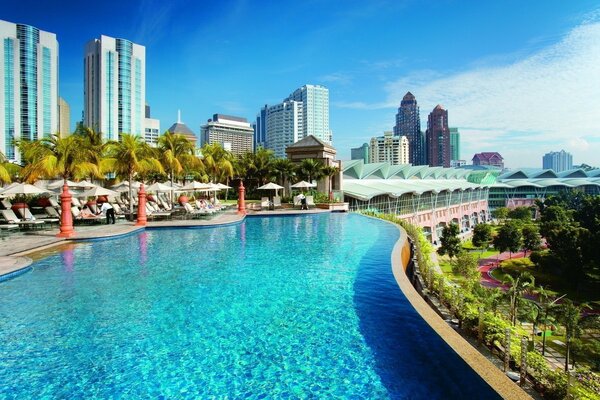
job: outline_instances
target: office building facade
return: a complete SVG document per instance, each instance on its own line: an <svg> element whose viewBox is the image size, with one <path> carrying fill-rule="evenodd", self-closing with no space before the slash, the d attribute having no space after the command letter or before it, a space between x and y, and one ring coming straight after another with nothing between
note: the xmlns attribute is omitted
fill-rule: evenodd
<svg viewBox="0 0 600 400"><path fill-rule="evenodd" d="M437 105L429 115L426 136L427 150L428 166L440 166L449 168L451 159L450 138L450 132L448 126L448 111L444 109L441 105Z"/></svg>
<svg viewBox="0 0 600 400"><path fill-rule="evenodd" d="M160 120L151 118L144 118L144 135L143 137L145 142L147 143L152 147L157 147L158 143L158 139L160 135Z"/></svg>
<svg viewBox="0 0 600 400"><path fill-rule="evenodd" d="M219 143L225 150L229 151L235 155L243 155L244 153L253 151L253 142L254 130L245 118L238 117L219 114L214 114L212 119L208 120L207 124L201 127L201 145L208 144Z"/></svg>
<svg viewBox="0 0 600 400"><path fill-rule="evenodd" d="M254 125L254 150L255 150L261 147L266 149L267 126L266 128L268 105L266 105L261 108L256 118L256 122Z"/></svg>
<svg viewBox="0 0 600 400"><path fill-rule="evenodd" d="M555 172L561 172L573 169L573 165L572 154L563 150L557 152L550 152L545 154L542 159L543 169L551 169Z"/></svg>
<svg viewBox="0 0 600 400"><path fill-rule="evenodd" d="M286 101L267 108L266 117L266 137L265 148L272 150L275 156L281 158L286 157L286 148L297 142L303 138L304 126L304 110L303 103L298 101Z"/></svg>
<svg viewBox="0 0 600 400"><path fill-rule="evenodd" d="M68 103L61 97L59 97L58 105L58 109L59 125L58 131L61 137L65 137L71 134L70 121L70 107Z"/></svg>
<svg viewBox="0 0 600 400"><path fill-rule="evenodd" d="M451 157L451 161L457 161L461 160L460 155L461 157L460 146L460 133L457 128L449 128L450 134L450 141Z"/></svg>
<svg viewBox="0 0 600 400"><path fill-rule="evenodd" d="M365 163L369 163L370 157L369 158L370 147L368 143L364 143L363 145L357 148L351 148L351 160L363 160L364 162Z"/></svg>
<svg viewBox="0 0 600 400"><path fill-rule="evenodd" d="M396 116L396 123L393 129L394 136L406 136L408 140L410 151L409 162L413 165L427 165L427 153L424 136L421 130L420 122L419 107L415 97L411 92L407 92L402 100Z"/></svg>
<svg viewBox="0 0 600 400"><path fill-rule="evenodd" d="M11 161L20 161L20 156L13 141L22 139L35 140L47 137L58 132L59 125L58 112L58 42L55 34L43 31L29 25L17 24L0 20L0 107L0 151Z"/></svg>
<svg viewBox="0 0 600 400"><path fill-rule="evenodd" d="M102 35L99 39L94 39L86 44L84 55L84 121L85 125L101 133L105 140L118 140L121 133L128 133L144 137L145 111L145 47L124 39L114 38Z"/></svg>
<svg viewBox="0 0 600 400"><path fill-rule="evenodd" d="M313 85L307 84L295 90L285 101L296 101L302 103L303 113L302 133L300 139L312 135L328 144L332 145L332 134L329 124L329 89L320 85Z"/></svg>
<svg viewBox="0 0 600 400"><path fill-rule="evenodd" d="M396 165L409 164L410 154L410 147L408 138L405 136L394 136L392 131L386 131L383 136L377 137L373 137L370 142L369 149L369 158L371 163L377 163L386 162L392 165Z"/></svg>

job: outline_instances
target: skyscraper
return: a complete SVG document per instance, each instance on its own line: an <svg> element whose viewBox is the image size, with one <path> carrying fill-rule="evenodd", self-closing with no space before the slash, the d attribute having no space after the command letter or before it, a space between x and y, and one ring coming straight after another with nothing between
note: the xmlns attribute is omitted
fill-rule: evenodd
<svg viewBox="0 0 600 400"><path fill-rule="evenodd" d="M245 118L238 117L220 114L214 114L212 119L208 120L207 124L201 127L201 145L218 143L226 150L231 152L235 155L242 155L253 150L253 140L254 132L250 124Z"/></svg>
<svg viewBox="0 0 600 400"><path fill-rule="evenodd" d="M437 105L429 115L428 118L428 125L426 135L427 148L428 164L431 166L437 166L450 167L451 156L450 145L450 132L448 126L448 111L444 109L441 105Z"/></svg>
<svg viewBox="0 0 600 400"><path fill-rule="evenodd" d="M266 116L266 144L265 148L273 150L275 157L286 158L286 148L295 143L303 138L304 127L303 125L305 120L303 103L298 101L285 101L268 108Z"/></svg>
<svg viewBox="0 0 600 400"><path fill-rule="evenodd" d="M568 152L562 150L558 152L549 152L543 156L543 169L551 169L555 172L560 172L572 169L573 167L572 155Z"/></svg>
<svg viewBox="0 0 600 400"><path fill-rule="evenodd" d="M409 143L409 162L413 165L427 165L427 156L425 143L425 139L421 131L420 124L419 108L415 97L409 90L405 95L402 100L396 116L396 124L393 130L395 136L406 136Z"/></svg>
<svg viewBox="0 0 600 400"><path fill-rule="evenodd" d="M58 108L59 123L59 127L58 131L61 137L65 137L70 135L71 131L70 126L70 107L68 103L61 97L59 97Z"/></svg>
<svg viewBox="0 0 600 400"><path fill-rule="evenodd" d="M94 39L86 44L84 58L84 124L101 133L104 139L117 140L122 132L142 136L144 132L145 104L145 47L124 39L117 39L103 35L98 39Z"/></svg>
<svg viewBox="0 0 600 400"><path fill-rule="evenodd" d="M362 146L355 148L351 148L351 159L353 160L357 160L362 159L365 163L369 163L370 161L369 154L370 156L369 144L365 142Z"/></svg>
<svg viewBox="0 0 600 400"><path fill-rule="evenodd" d="M265 106L261 108L256 118L254 137L254 151L260 147L266 148L266 123L268 106L265 103Z"/></svg>
<svg viewBox="0 0 600 400"><path fill-rule="evenodd" d="M303 126L301 134L298 140L311 135L316 137L330 145L332 144L332 135L329 125L329 91L325 86L307 84L295 90L285 101L293 101L302 102L303 114Z"/></svg>
<svg viewBox="0 0 600 400"><path fill-rule="evenodd" d="M449 128L450 134L450 139L451 157L451 161L456 161L460 160L460 133L457 128Z"/></svg>
<svg viewBox="0 0 600 400"><path fill-rule="evenodd" d="M373 137L370 142L369 151L369 159L370 163L388 162L392 165L408 164L409 160L410 148L408 138L405 136L395 136L392 131L386 131L383 136L377 137Z"/></svg>
<svg viewBox="0 0 600 400"><path fill-rule="evenodd" d="M43 31L28 25L12 23L0 20L0 88L0 150L11 161L18 161L20 157L14 143L17 139L36 140L58 132L58 43L55 34Z"/></svg>

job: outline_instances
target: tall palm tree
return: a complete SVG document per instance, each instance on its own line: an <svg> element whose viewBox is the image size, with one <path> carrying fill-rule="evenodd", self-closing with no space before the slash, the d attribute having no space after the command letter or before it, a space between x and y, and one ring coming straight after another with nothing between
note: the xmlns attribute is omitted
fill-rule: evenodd
<svg viewBox="0 0 600 400"><path fill-rule="evenodd" d="M323 175L323 165L321 162L314 159L305 159L300 162L297 168L297 175L309 182L320 179Z"/></svg>
<svg viewBox="0 0 600 400"><path fill-rule="evenodd" d="M22 170L23 179L27 182L31 183L40 178L53 178L60 175L66 185L67 179L80 179L87 176L102 177L98 166L93 161L95 156L93 150L89 148L81 137L73 135L62 138L57 135L52 135L51 137L32 142L22 141L18 143L23 159L30 161Z"/></svg>
<svg viewBox="0 0 600 400"><path fill-rule="evenodd" d="M136 174L154 171L155 172L164 173L164 170L159 160L155 156L153 149L138 136L129 134L123 133L120 141L111 141L107 143L107 153L108 157L103 162L104 170L116 173L119 178L128 178L129 186L128 190L129 196L129 211L133 215L133 203L132 199L133 195L132 186L132 182Z"/></svg>
<svg viewBox="0 0 600 400"><path fill-rule="evenodd" d="M278 158L273 161L272 166L272 171L274 176L276 177L277 183L284 187L283 191L283 195L285 196L288 185L292 179L295 175L296 170L295 165L292 161L286 158Z"/></svg>
<svg viewBox="0 0 600 400"><path fill-rule="evenodd" d="M337 174L339 170L337 167L333 166L324 166L321 171L323 175L323 176L328 178L328 196L330 196L330 200L332 200L332 177Z"/></svg>
<svg viewBox="0 0 600 400"><path fill-rule="evenodd" d="M203 162L210 180L214 182L219 182L224 180L227 184L234 175L234 157L232 153L226 150L218 143L211 144L205 144L202 148Z"/></svg>
<svg viewBox="0 0 600 400"><path fill-rule="evenodd" d="M78 128L74 134L81 137L85 145L91 152L91 157L90 162L91 162L97 165L101 173L102 171L103 156L105 155L106 144L102 138L102 134L82 125L78 125Z"/></svg>
<svg viewBox="0 0 600 400"><path fill-rule="evenodd" d="M519 305L523 300L522 298L525 293L534 286L534 278L529 272L524 272L515 278L510 275L506 275L506 279L505 283L509 286L505 294L509 300L509 306L510 320L513 326L515 326L517 318Z"/></svg>
<svg viewBox="0 0 600 400"><path fill-rule="evenodd" d="M583 310L590 307L586 304L575 305L570 299L565 299L563 303L559 306L557 314L558 320L565 328L566 344L565 367L564 365L565 371L568 371L572 342L574 338L579 337L584 328L595 328L599 326L600 317L596 316L591 316L584 319L583 316Z"/></svg>
<svg viewBox="0 0 600 400"><path fill-rule="evenodd" d="M170 180L172 188L174 182L175 176L180 174L185 171L193 171L202 168L202 162L195 154L195 149L193 144L183 135L167 131L163 135L159 137L158 142L159 157L162 165Z"/></svg>

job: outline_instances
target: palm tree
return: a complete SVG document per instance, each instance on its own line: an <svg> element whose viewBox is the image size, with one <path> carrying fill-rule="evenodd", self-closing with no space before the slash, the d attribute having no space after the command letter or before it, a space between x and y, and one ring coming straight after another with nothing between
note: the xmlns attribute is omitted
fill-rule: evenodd
<svg viewBox="0 0 600 400"><path fill-rule="evenodd" d="M93 161L95 157L93 149L89 148L84 140L79 136L73 135L62 138L57 135L52 135L51 137L42 139L34 142L20 141L18 144L24 159L30 161L22 170L23 179L27 182L32 183L41 177L46 178L53 178L60 175L66 185L67 179L81 179L87 176L102 177L99 167Z"/></svg>
<svg viewBox="0 0 600 400"><path fill-rule="evenodd" d="M311 159L305 159L300 162L297 168L297 175L303 179L307 180L309 182L320 179L323 175L323 164L317 160Z"/></svg>
<svg viewBox="0 0 600 400"><path fill-rule="evenodd" d="M195 149L193 144L183 135L166 131L158 140L158 147L160 154L160 161L171 182L171 188L173 186L175 175L179 175L186 170L194 170L202 167L202 162L195 154Z"/></svg>
<svg viewBox="0 0 600 400"><path fill-rule="evenodd" d="M91 162L95 164L100 168L100 172L102 172L102 162L105 151L106 143L103 141L101 133L97 132L90 128L78 124L78 128L74 134L74 135L78 135L82 138L84 142L86 147L91 151Z"/></svg>
<svg viewBox="0 0 600 400"><path fill-rule="evenodd" d="M517 325L516 324L518 309L523 296L527 290L534 285L534 277L526 271L515 278L510 275L506 275L506 283L510 286L506 292L506 295L509 300L509 307L510 319L513 326Z"/></svg>
<svg viewBox="0 0 600 400"><path fill-rule="evenodd" d="M274 160L272 164L272 170L273 174L277 181L277 183L284 187L283 191L283 195L285 198L287 187L291 179L295 174L295 164L290 160L286 158L280 158Z"/></svg>
<svg viewBox="0 0 600 400"><path fill-rule="evenodd" d="M268 150L263 148L258 148L255 153L249 152L245 153L237 163L236 168L237 175L249 181L255 181L258 187L264 184L266 179L270 178L273 174L272 166L275 159L272 150Z"/></svg>
<svg viewBox="0 0 600 400"><path fill-rule="evenodd" d="M114 172L121 178L127 178L129 182L129 186L128 190L129 196L129 208L130 214L133 214L132 187L132 182L136 174L149 172L151 171L165 173L160 161L155 156L152 148L139 137L140 136L123 133L119 142L111 141L107 143L107 151L108 157L103 161L104 167L107 171Z"/></svg>
<svg viewBox="0 0 600 400"><path fill-rule="evenodd" d="M583 317L583 310L590 307L586 304L575 305L570 299L565 299L565 301L559 306L557 314L558 320L565 328L566 341L565 372L567 372L569 367L571 348L573 339L580 336L582 330L587 327L594 327L598 326L598 316L592 316L585 319Z"/></svg>
<svg viewBox="0 0 600 400"><path fill-rule="evenodd" d="M228 184L230 179L234 177L234 157L232 153L226 150L218 143L211 144L205 144L202 148L202 152L204 164L211 181L215 182L219 182L223 180Z"/></svg>
<svg viewBox="0 0 600 400"><path fill-rule="evenodd" d="M11 181L11 174L9 171L10 167L8 167L8 164L10 164L4 154L0 152L0 182L3 183L10 183Z"/></svg>
<svg viewBox="0 0 600 400"><path fill-rule="evenodd" d="M324 166L321 171L323 175L324 176L328 178L328 195L331 201L332 199L333 201L332 195L333 197L332 188L332 177L337 174L339 170L337 167L333 166Z"/></svg>

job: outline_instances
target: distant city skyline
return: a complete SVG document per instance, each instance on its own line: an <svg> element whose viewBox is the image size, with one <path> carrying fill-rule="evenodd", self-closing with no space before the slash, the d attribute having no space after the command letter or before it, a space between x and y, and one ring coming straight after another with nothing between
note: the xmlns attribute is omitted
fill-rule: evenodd
<svg viewBox="0 0 600 400"><path fill-rule="evenodd" d="M600 106L600 81L597 77L600 60L600 9L596 1L577 1L477 3L452 1L441 3L381 1L371 2L319 3L319 13L313 12L315 4L271 2L259 8L245 1L211 3L183 1L103 2L94 5L92 18L90 5L76 1L26 1L3 4L3 21L25 24L56 34L60 53L59 94L71 107L71 129L81 118L83 107L83 50L85 43L102 35L125 39L146 47L146 100L163 126L171 126L178 109L182 109L187 125L196 132L214 112L243 116L252 122L263 105L280 103L282 93L309 83L328 87L330 96L330 126L339 159L350 159L350 150L394 127L394 115L403 96L410 90L420 102L422 126L426 126L427 113L439 103L450 112L448 124L461 132L461 150L465 155L489 151L500 151L508 168L533 167L544 154L558 147L572 153L574 163L600 166L600 129L596 123Z"/></svg>

